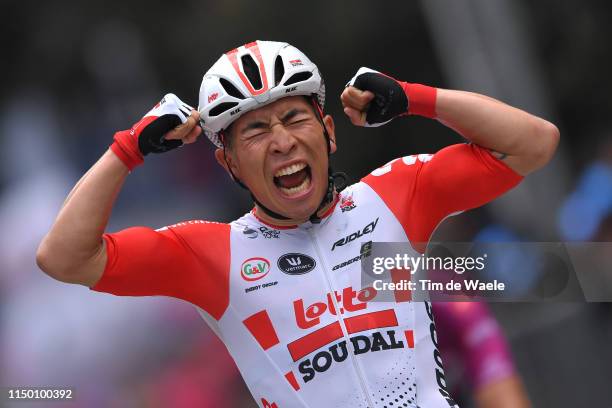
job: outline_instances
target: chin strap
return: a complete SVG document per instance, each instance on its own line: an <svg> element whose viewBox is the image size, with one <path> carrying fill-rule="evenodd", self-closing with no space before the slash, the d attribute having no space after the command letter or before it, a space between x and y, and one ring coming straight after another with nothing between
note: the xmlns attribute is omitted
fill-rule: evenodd
<svg viewBox="0 0 612 408"><path fill-rule="evenodd" d="M334 172L331 166L328 166L328 185L327 190L323 197L319 206L309 218L309 221L314 224L320 223L322 219L318 216L318 212L334 200L334 191L339 193L347 187L347 175L343 172ZM252 199L264 213L273 218L281 220L290 220L290 218L277 213L271 210L261 203L253 194L233 173L225 155L225 145L223 132L221 130L221 140L223 141L224 157L228 168L233 180L241 187L250 192ZM328 162L330 158L331 146L331 141L326 127L323 121L323 112L317 101L316 96L312 96L311 100L318 118L323 127L323 131L327 146Z"/></svg>
<svg viewBox="0 0 612 408"><path fill-rule="evenodd" d="M321 218L318 216L318 212L322 209L328 204L332 202L334 198L334 191L339 193L346 187L347 183L347 177L346 173L342 172L333 172L331 165L328 169L328 186L327 191L323 198L321 203L315 212L309 217L309 221L314 224L317 224L321 222Z"/></svg>
<svg viewBox="0 0 612 408"><path fill-rule="evenodd" d="M318 216L318 212L334 200L334 191L340 193L347 185L347 175L343 172L334 172L330 166L328 169L328 185L327 190L320 204L313 214L309 217L309 221L314 224L317 224L321 222L321 218ZM284 220L288 220L291 218L286 217L271 210L258 201L251 192L251 197L261 210L268 215L276 219ZM241 182L237 181L243 188L246 188Z"/></svg>

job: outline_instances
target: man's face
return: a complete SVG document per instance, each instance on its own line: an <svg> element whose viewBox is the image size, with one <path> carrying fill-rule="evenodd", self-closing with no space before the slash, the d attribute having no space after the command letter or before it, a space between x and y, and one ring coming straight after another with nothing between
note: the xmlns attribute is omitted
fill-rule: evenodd
<svg viewBox="0 0 612 408"><path fill-rule="evenodd" d="M304 97L295 96L284 98L245 114L231 125L231 148L226 150L227 158L235 176L242 181L262 204L273 211L294 219L306 219L317 209L328 185L327 178L328 160L326 142L323 133L323 127L316 115L313 107ZM331 152L336 150L333 119L327 115L324 119L332 142ZM216 154L217 160L223 165L222 151L218 150Z"/></svg>

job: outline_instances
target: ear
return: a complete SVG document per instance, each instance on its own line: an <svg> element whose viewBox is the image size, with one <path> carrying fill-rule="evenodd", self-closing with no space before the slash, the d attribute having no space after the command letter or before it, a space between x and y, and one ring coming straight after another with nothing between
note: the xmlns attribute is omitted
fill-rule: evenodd
<svg viewBox="0 0 612 408"><path fill-rule="evenodd" d="M323 119L323 121L327 129L331 144L330 149L330 153L335 153L337 149L336 141L335 128L335 124L333 119L331 115L325 115Z"/></svg>
<svg viewBox="0 0 612 408"><path fill-rule="evenodd" d="M226 155L226 150L219 148L217 148L214 153L216 159L219 165L227 171L231 178L233 178L231 173L228 167L229 164L234 174L237 175L237 168L233 162L231 155Z"/></svg>

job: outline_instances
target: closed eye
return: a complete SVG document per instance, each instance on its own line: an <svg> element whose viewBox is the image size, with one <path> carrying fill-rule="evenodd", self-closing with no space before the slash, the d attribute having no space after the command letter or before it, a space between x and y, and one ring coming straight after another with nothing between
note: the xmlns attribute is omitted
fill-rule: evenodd
<svg viewBox="0 0 612 408"><path fill-rule="evenodd" d="M287 124L289 125L294 125L301 124L308 121L311 118L300 118L302 119L292 120L292 121Z"/></svg>
<svg viewBox="0 0 612 408"><path fill-rule="evenodd" d="M269 133L269 132L268 128L267 130L261 130L257 132L254 132L250 134L245 135L244 139L247 140L249 140L263 136Z"/></svg>

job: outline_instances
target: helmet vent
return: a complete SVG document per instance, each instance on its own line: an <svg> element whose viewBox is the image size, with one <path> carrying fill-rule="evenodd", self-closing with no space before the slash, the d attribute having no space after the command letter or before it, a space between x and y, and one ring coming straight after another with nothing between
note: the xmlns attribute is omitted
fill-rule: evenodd
<svg viewBox="0 0 612 408"><path fill-rule="evenodd" d="M238 105L238 102L223 102L225 103L221 103L213 108L209 111L209 116L213 117L217 116L234 107Z"/></svg>
<svg viewBox="0 0 612 408"><path fill-rule="evenodd" d="M262 88L262 82L259 71L259 68L254 60L250 54L246 54L241 57L244 72L249 80L254 89L257 90Z"/></svg>
<svg viewBox="0 0 612 408"><path fill-rule="evenodd" d="M240 99L244 99L245 97L244 96L231 82L224 78L220 78L219 80L222 86L227 93L228 94L234 97Z"/></svg>
<svg viewBox="0 0 612 408"><path fill-rule="evenodd" d="M278 55L275 60L274 70L275 86L277 86L280 82L285 73L282 59L280 55Z"/></svg>
<svg viewBox="0 0 612 408"><path fill-rule="evenodd" d="M304 81L312 77L312 72L304 71L305 72L300 72L293 75L286 81L285 81L283 85L285 86L292 85L292 84Z"/></svg>

